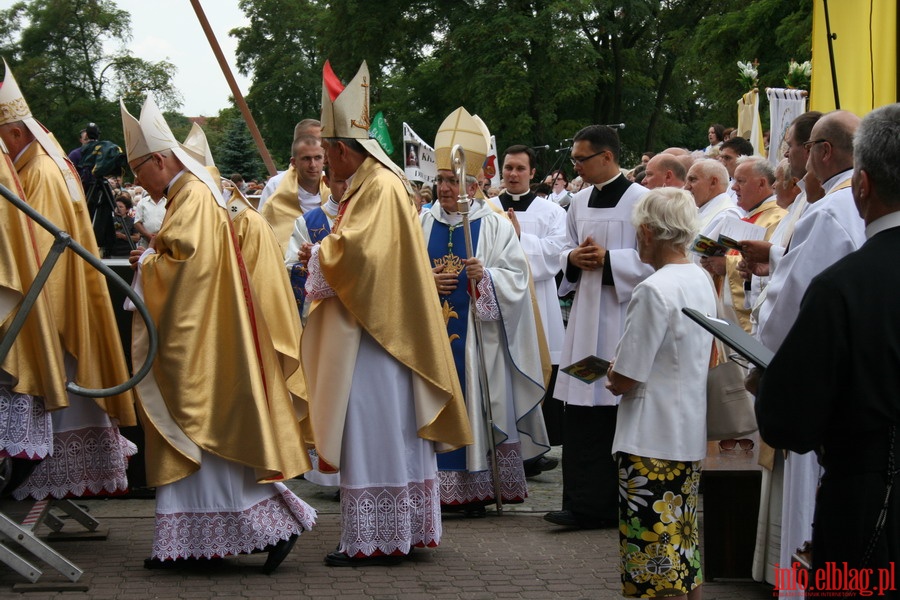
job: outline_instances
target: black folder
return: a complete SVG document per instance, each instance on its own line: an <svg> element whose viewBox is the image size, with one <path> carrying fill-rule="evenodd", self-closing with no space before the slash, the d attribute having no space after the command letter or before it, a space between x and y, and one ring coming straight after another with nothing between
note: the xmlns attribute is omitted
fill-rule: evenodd
<svg viewBox="0 0 900 600"><path fill-rule="evenodd" d="M775 354L763 345L755 338L748 334L738 325L713 317L709 317L694 309L685 307L681 311L740 355L758 367L765 369Z"/></svg>

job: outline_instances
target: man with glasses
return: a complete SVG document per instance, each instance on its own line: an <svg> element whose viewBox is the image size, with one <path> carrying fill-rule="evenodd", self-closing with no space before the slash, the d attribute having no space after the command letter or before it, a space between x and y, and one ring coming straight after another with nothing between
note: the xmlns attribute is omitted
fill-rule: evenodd
<svg viewBox="0 0 900 600"><path fill-rule="evenodd" d="M517 228L485 200L473 199L477 190L477 176L488 152L489 138L479 133L479 124L462 106L445 118L434 141L438 200L421 218L438 297L445 315L447 334L461 385L466 391L467 410L476 440L475 445L438 456L442 508L465 511L468 516L484 516L486 504L496 501L494 489L500 488L503 503L522 503L527 495L525 463L536 460L550 449L540 404L545 392L537 328L530 290L529 256L518 239ZM528 182L532 173L526 153L516 152L518 169L504 172L508 193L529 194ZM474 256L468 257L458 200L461 186L472 199L469 218ZM489 440L479 377L480 358L484 358L494 429L494 440ZM452 165L451 148L458 143L466 153L465 181L460 182ZM487 454L495 448L500 481L495 484ZM475 319L481 320L482 338L477 340ZM545 200L540 201L564 214L562 209Z"/></svg>
<svg viewBox="0 0 900 600"><path fill-rule="evenodd" d="M137 120L121 105L124 136L131 167L152 197L168 196L167 218L147 249L131 254L137 282L159 334L159 348L152 371L139 385L140 411L145 432L147 483L156 488L155 533L151 556L143 564L149 569L189 566L232 555L263 551L270 553L262 571L270 573L286 558L298 536L314 524L315 512L280 482L311 469L296 412L270 329L284 324L267 324L258 307L258 295L269 291L253 289L217 182L175 139L153 99L148 97ZM135 318L132 349L135 364L141 364L148 348L143 322Z"/></svg>
<svg viewBox="0 0 900 600"><path fill-rule="evenodd" d="M862 247L824 270L810 282L794 324L763 376L757 406L760 434L772 443L820 460L825 471L815 501L812 553L813 574L832 566L873 576L857 583L835 582L830 589L859 590L843 594L858 597L879 595L897 598L895 567L900 555L900 502L897 495L897 430L900 412L900 363L897 351L897 334L900 329L896 300L900 289L900 271L883 263L900 253L900 180L896 166L900 160L900 106L893 104L874 110L863 118L854 139L855 169L852 178L852 192L868 238ZM836 124L853 125L848 116L832 114ZM820 138L836 139L830 131ZM877 583L873 574L883 574ZM813 144L814 152L823 144Z"/></svg>
<svg viewBox="0 0 900 600"><path fill-rule="evenodd" d="M627 180L619 168L620 142L614 129L601 125L592 125L581 130L574 136L572 159L575 170L591 186L574 195L567 216L567 240L559 259L565 276L559 291L560 295L576 290L559 364L564 367L593 355L606 360L612 357L622 333L626 309L634 287L654 271L641 261L636 250L636 233L631 221L632 209L648 190ZM618 398L601 385L587 383L560 371L553 396L566 403L563 449L563 510L547 513L544 518L554 524L576 528L618 527L618 468L612 454L612 443L615 433Z"/></svg>
<svg viewBox="0 0 900 600"><path fill-rule="evenodd" d="M865 240L864 224L855 207L851 189L851 178L853 166L853 137L860 119L848 111L833 111L817 120L811 130L809 140L802 144L807 151L807 168L822 184L826 195L808 207L797 222L786 251L772 273L759 314L758 338L769 349L777 352L797 317L802 299L812 279L822 271L843 257L859 248ZM813 453L803 455L789 452L785 464L783 509L781 535L781 565L789 564L790 555L812 535L813 506L820 468Z"/></svg>

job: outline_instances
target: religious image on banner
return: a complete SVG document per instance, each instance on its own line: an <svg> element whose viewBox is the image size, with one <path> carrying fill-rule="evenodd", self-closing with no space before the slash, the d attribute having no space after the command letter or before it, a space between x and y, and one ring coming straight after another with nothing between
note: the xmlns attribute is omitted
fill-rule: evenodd
<svg viewBox="0 0 900 600"><path fill-rule="evenodd" d="M417 135L407 123L403 123L403 145L405 174L409 180L432 185L436 177L436 165L434 153L434 149Z"/></svg>
<svg viewBox="0 0 900 600"><path fill-rule="evenodd" d="M495 135L490 135L490 145L487 157L483 166L485 175L491 182L491 187L500 187L501 179L500 173L498 167L498 160Z"/></svg>
<svg viewBox="0 0 900 600"><path fill-rule="evenodd" d="M807 92L799 89L773 88L767 88L766 92L770 107L770 142L769 161L775 166L785 155L786 147L785 136L790 125L795 119L806 111L806 102Z"/></svg>

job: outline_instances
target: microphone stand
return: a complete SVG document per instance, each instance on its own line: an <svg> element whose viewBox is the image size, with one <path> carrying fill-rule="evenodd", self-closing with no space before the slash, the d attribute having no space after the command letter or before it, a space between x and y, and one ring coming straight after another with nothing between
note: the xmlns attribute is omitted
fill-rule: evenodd
<svg viewBox="0 0 900 600"><path fill-rule="evenodd" d="M487 445L488 444L496 506L498 515L502 516L503 508L498 460L494 440L494 425L483 345L482 323L477 313L475 304L476 294L476 283L469 279L470 307L474 324L476 343L476 353L479 359L479 379L482 401L482 408L485 416ZM462 218L467 257L472 258L474 254L469 214L471 202L466 190L466 169L465 154L463 148L459 144L452 146L451 155L451 162L460 185L458 200L458 211Z"/></svg>

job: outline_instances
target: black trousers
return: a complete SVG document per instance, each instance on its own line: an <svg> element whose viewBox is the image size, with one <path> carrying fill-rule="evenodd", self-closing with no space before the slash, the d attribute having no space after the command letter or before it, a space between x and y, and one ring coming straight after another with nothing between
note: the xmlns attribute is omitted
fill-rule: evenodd
<svg viewBox="0 0 900 600"><path fill-rule="evenodd" d="M564 443L564 435L565 403L553 397L558 371L558 365L552 365L551 375L547 390L542 402L542 411L548 435L549 442L551 446L558 446Z"/></svg>
<svg viewBox="0 0 900 600"><path fill-rule="evenodd" d="M582 521L618 521L618 468L611 450L616 428L617 406L589 407L566 405L565 410L564 440L562 457L563 479L563 509L571 511Z"/></svg>

